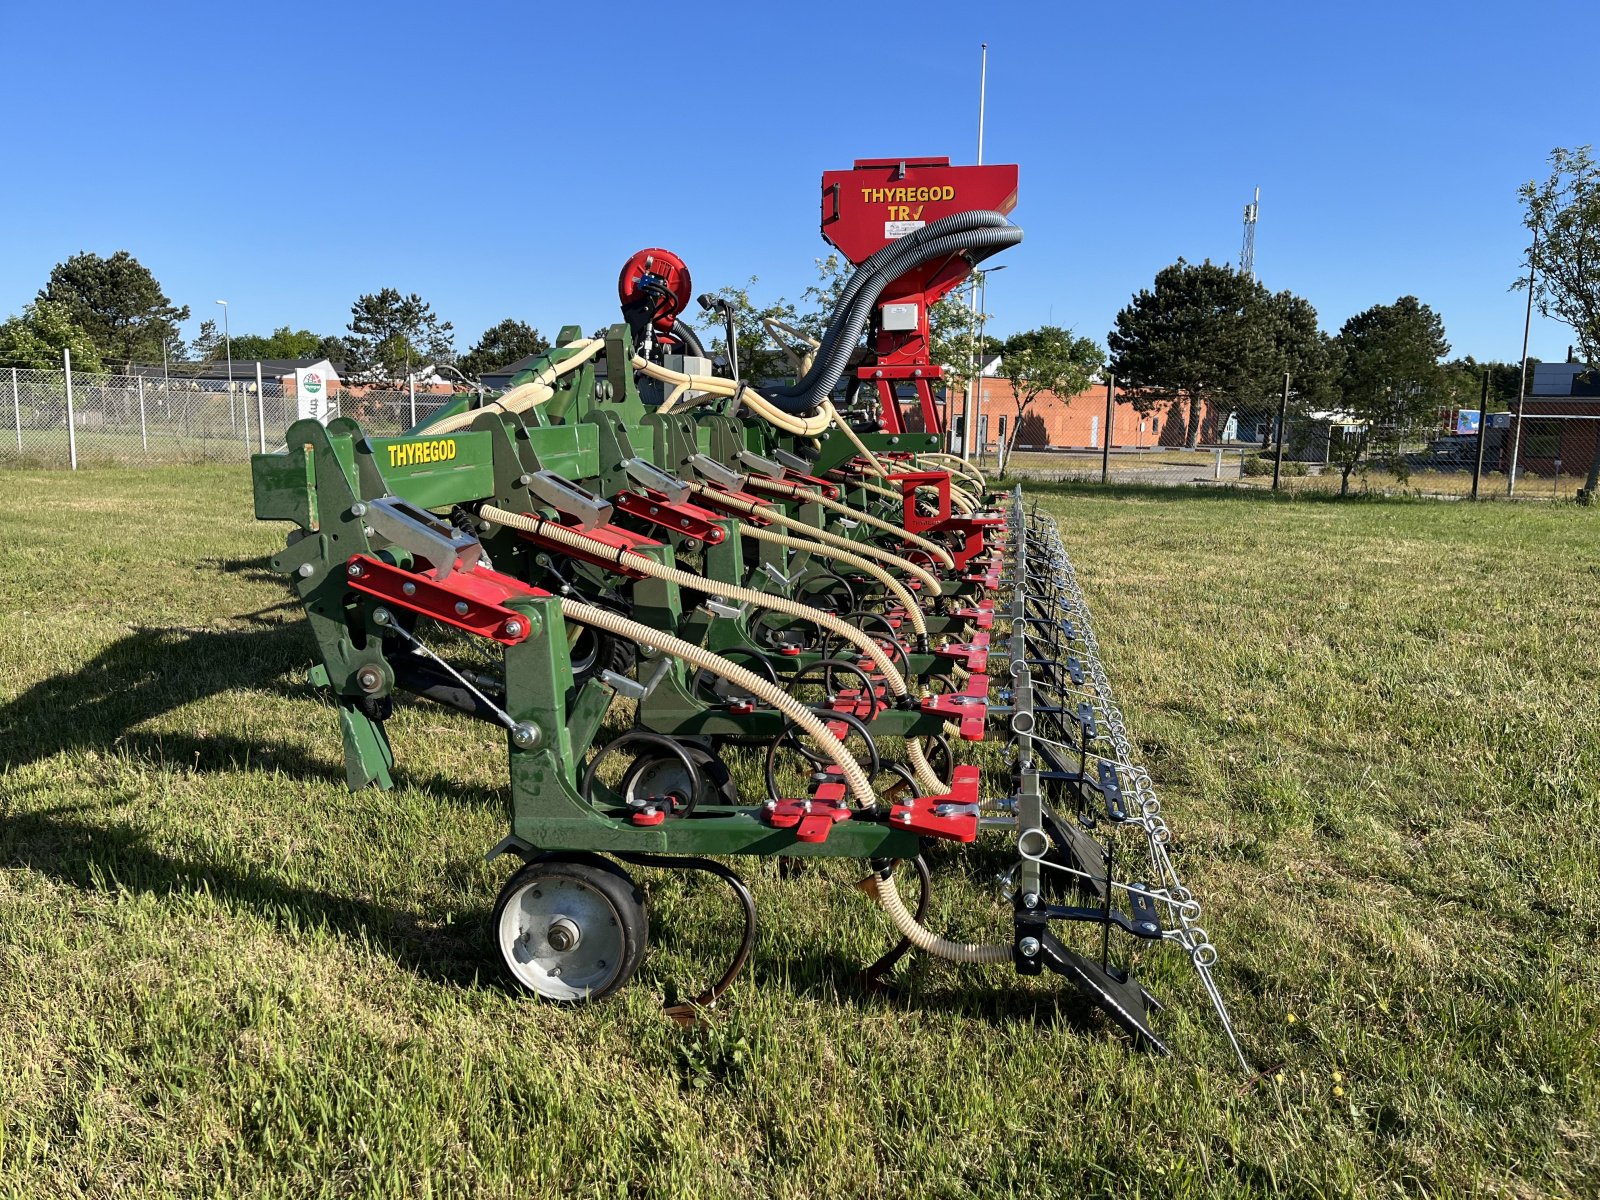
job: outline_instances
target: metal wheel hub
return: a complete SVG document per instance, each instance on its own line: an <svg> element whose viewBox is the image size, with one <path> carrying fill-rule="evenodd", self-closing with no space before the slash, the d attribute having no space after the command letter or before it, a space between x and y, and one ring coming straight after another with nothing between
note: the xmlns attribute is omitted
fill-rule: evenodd
<svg viewBox="0 0 1600 1200"><path fill-rule="evenodd" d="M607 986L620 970L624 956L624 934L618 912L604 894L576 879L557 877L531 882L520 889L504 908L499 933L506 951L506 961L521 982L537 994L556 1000L580 999Z"/></svg>

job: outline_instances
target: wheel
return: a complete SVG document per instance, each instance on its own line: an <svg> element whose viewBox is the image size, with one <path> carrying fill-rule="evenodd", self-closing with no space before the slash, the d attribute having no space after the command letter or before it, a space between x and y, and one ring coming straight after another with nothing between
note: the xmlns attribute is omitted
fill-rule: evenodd
<svg viewBox="0 0 1600 1200"><path fill-rule="evenodd" d="M698 771L698 795L686 800L694 784L680 759L676 755L640 756L624 775L619 789L625 802L632 805L637 798L651 796L671 796L677 799L673 812L677 815L686 815L700 804L737 806L739 802L738 790L726 765L711 752L696 745L679 743Z"/></svg>
<svg viewBox="0 0 1600 1200"><path fill-rule="evenodd" d="M592 626L582 626L569 652L575 684L579 686L603 670L609 670L620 675L626 675L632 668L636 658L637 646L633 641Z"/></svg>
<svg viewBox="0 0 1600 1200"><path fill-rule="evenodd" d="M502 889L491 916L503 965L514 985L541 998L562 1004L604 999L627 983L643 958L648 943L648 922L641 894L626 873L601 859L537 859L518 870Z"/></svg>

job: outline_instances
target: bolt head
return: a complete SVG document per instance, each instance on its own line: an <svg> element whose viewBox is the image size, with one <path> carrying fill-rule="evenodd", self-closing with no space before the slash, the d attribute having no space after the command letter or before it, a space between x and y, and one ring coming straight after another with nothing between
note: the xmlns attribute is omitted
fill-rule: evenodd
<svg viewBox="0 0 1600 1200"><path fill-rule="evenodd" d="M1018 946L1019 950L1024 957L1034 957L1038 954L1041 947L1039 941L1032 937L1027 937L1022 939Z"/></svg>
<svg viewBox="0 0 1600 1200"><path fill-rule="evenodd" d="M523 631L523 623L519 620L514 618L506 621L504 625L504 631L507 636L513 637L517 637L521 635Z"/></svg>
<svg viewBox="0 0 1600 1200"><path fill-rule="evenodd" d="M1154 922L1148 921L1141 921L1137 923L1137 929L1142 933L1154 935L1158 930L1158 926Z"/></svg>
<svg viewBox="0 0 1600 1200"><path fill-rule="evenodd" d="M365 515L368 510L366 504L362 502L357 502L351 506L351 515L358 518Z"/></svg>
<svg viewBox="0 0 1600 1200"><path fill-rule="evenodd" d="M358 562L351 562L347 568L347 575L352 578L359 578L364 572L364 568L362 564Z"/></svg>
<svg viewBox="0 0 1600 1200"><path fill-rule="evenodd" d="M458 616L465 616L469 610L469 604L465 601L458 601L453 608Z"/></svg>
<svg viewBox="0 0 1600 1200"><path fill-rule="evenodd" d="M511 738L514 744L523 749L532 749L537 747L540 741L540 732L537 726L531 723L525 722L517 725L511 730Z"/></svg>
<svg viewBox="0 0 1600 1200"><path fill-rule="evenodd" d="M1032 909L1037 908L1041 899L1037 893L1027 892L1023 894L1023 904L1025 908Z"/></svg>
<svg viewBox="0 0 1600 1200"><path fill-rule="evenodd" d="M302 578L309 578L315 573L315 569L313 565L309 563L305 563L300 566L297 571L298 575Z"/></svg>
<svg viewBox="0 0 1600 1200"><path fill-rule="evenodd" d="M410 596L415 595L417 589L415 583L407 581L402 587L403 594Z"/></svg>

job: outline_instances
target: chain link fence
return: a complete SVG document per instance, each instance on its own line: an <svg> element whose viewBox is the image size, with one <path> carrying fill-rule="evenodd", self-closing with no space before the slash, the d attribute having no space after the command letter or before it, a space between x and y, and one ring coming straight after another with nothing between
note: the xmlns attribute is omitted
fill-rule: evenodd
<svg viewBox="0 0 1600 1200"><path fill-rule="evenodd" d="M209 462L242 463L259 450L281 447L284 431L297 417L297 401L278 379L246 377L231 381L186 378L159 373L111 374L64 371L4 368L0 378L0 466L51 468L115 465L152 466ZM335 393L333 402L373 433L398 434L452 399L448 396L376 389Z"/></svg>
<svg viewBox="0 0 1600 1200"><path fill-rule="evenodd" d="M1528 397L1521 422L1511 414L1442 411L1402 424L1366 424L1347 413L1286 406L1281 422L1278 403L1193 412L1184 400L1140 406L1136 397L1117 391L1108 413L1104 389L1097 395L1074 396L1061 411L1024 411L1021 432L1005 458L1005 475L1020 479L1168 486L1210 485L1333 493L1571 500L1583 488L1600 440L1600 400ZM980 420L982 466L993 471L1001 461L1000 417L1015 429L1016 411L996 404ZM1113 431L1108 448L1102 431Z"/></svg>

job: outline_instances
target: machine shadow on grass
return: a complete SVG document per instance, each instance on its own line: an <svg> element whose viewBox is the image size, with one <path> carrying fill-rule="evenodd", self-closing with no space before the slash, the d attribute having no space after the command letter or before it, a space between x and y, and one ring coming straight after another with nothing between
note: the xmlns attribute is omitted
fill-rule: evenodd
<svg viewBox="0 0 1600 1200"><path fill-rule="evenodd" d="M232 618L243 625L233 628L137 627L82 664L77 671L46 678L0 706L0 766L13 769L76 749L118 752L147 763L207 773L281 770L286 776L346 785L335 732L325 740L330 752L324 758L293 742L261 734L138 728L146 722L225 692L256 692L325 706L318 692L302 677L314 649L303 622L277 616L299 606L289 600ZM473 806L504 802L499 792L468 786L440 775L410 776L402 768L396 775L433 794ZM225 563L219 570L251 572L256 563Z"/></svg>
<svg viewBox="0 0 1600 1200"><path fill-rule="evenodd" d="M160 752L150 757L174 762L198 759L207 764L242 762L247 752L254 754L259 744L221 734L216 737L169 733L133 734L134 728L144 722L222 692L238 689L310 695L310 687L285 685L283 677L308 660L304 627L271 619L271 608L240 617L250 627L228 629L138 628L111 643L75 671L49 677L0 706L0 761L13 768L71 750L161 743Z"/></svg>
<svg viewBox="0 0 1600 1200"><path fill-rule="evenodd" d="M163 897L203 890L224 904L246 906L280 924L292 912L295 926L325 926L352 942L373 945L405 969L432 982L463 988L478 985L488 963L482 951L482 930L488 923L487 905L444 929L430 928L413 913L387 905L287 883L266 872L166 854L149 844L150 832L122 821L96 821L96 809L117 802L111 797L105 801L70 804L12 814L0 821L0 863L20 864L60 882L89 892L128 891Z"/></svg>

